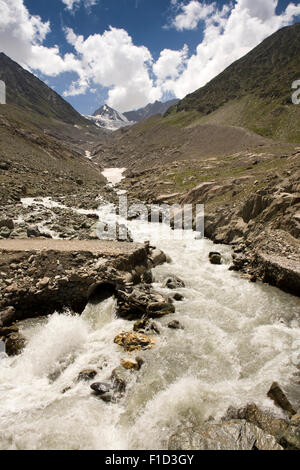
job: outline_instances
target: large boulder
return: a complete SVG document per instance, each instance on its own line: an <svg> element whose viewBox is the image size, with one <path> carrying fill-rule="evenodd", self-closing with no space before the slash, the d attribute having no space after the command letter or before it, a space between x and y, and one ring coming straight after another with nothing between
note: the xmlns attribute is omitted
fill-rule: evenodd
<svg viewBox="0 0 300 470"><path fill-rule="evenodd" d="M286 420L278 418L276 418L269 413L261 410L254 404L249 404L241 409L229 408L229 409L224 420L227 421L231 419L243 419L250 423L255 425L267 433L275 437L279 442L283 434L288 428L288 424Z"/></svg>
<svg viewBox="0 0 300 470"><path fill-rule="evenodd" d="M192 427L182 428L170 437L168 447L169 450L257 450L284 450L276 441L274 437L266 433L253 424L249 423L244 420L233 420L222 423L207 423L197 427Z"/></svg>
<svg viewBox="0 0 300 470"><path fill-rule="evenodd" d="M120 317L132 319L137 319L146 316L150 318L155 318L174 313L175 309L172 300L151 289L146 289L142 287L133 289L132 293L128 293L120 290L117 293L118 307L117 312Z"/></svg>
<svg viewBox="0 0 300 470"><path fill-rule="evenodd" d="M296 412L286 395L281 388L277 382L274 382L271 387L268 393L268 397L272 399L276 405L285 411L290 415L288 416L292 416L296 414Z"/></svg>

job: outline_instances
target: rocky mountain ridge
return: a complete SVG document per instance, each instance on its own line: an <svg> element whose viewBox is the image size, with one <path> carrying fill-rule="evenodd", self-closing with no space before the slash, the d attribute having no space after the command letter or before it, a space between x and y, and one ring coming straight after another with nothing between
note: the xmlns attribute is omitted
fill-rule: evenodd
<svg viewBox="0 0 300 470"><path fill-rule="evenodd" d="M112 108L106 104L97 109L92 116L83 116L93 122L100 128L109 131L115 131L124 127L133 125L154 115L162 115L173 105L175 104L180 100L174 99L163 103L159 101L153 103L149 103L146 107L133 111L122 113Z"/></svg>
<svg viewBox="0 0 300 470"><path fill-rule="evenodd" d="M153 103L149 103L146 107L133 111L125 112L124 115L128 120L135 122L139 122L150 117L154 115L160 114L162 115L166 113L170 107L178 103L179 99L173 99L165 102L156 101Z"/></svg>

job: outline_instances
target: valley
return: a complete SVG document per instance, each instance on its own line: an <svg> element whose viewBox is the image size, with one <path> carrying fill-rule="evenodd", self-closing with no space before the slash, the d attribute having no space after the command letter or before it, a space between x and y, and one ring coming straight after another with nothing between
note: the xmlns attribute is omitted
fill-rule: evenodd
<svg viewBox="0 0 300 470"><path fill-rule="evenodd" d="M36 77L0 53L0 79L7 79L7 103L0 108L0 449L143 450L299 450L300 238L300 107L291 103L291 83L298 78L300 23L277 32L200 89L181 100L154 103L132 112L119 113L105 104L91 116L84 117ZM187 233L136 216L122 217L119 196L127 197L128 205L141 204L148 210L154 205L172 204L181 215L185 204L204 204L204 233L197 232L195 216ZM99 240L112 224L116 235Z"/></svg>

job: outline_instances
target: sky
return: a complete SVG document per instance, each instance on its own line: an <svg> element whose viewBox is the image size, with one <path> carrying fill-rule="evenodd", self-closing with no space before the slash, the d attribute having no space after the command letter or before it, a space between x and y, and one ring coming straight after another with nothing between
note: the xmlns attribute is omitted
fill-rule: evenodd
<svg viewBox="0 0 300 470"><path fill-rule="evenodd" d="M279 29L300 21L300 0L97 0L0 0L0 50L31 72L60 94L81 113L88 115L105 103L121 112L137 109L157 100L165 101L175 97L180 99L204 85L233 62L247 53L267 37Z"/></svg>

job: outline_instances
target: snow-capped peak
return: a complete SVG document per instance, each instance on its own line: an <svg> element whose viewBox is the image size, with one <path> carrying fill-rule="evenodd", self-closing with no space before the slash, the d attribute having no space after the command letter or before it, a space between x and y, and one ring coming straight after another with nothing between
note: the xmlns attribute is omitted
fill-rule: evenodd
<svg viewBox="0 0 300 470"><path fill-rule="evenodd" d="M130 121L121 113L117 111L105 104L94 112L93 116L84 116L87 118L95 122L96 125L102 128L109 130L115 131L121 128L126 126L133 125L135 122Z"/></svg>

